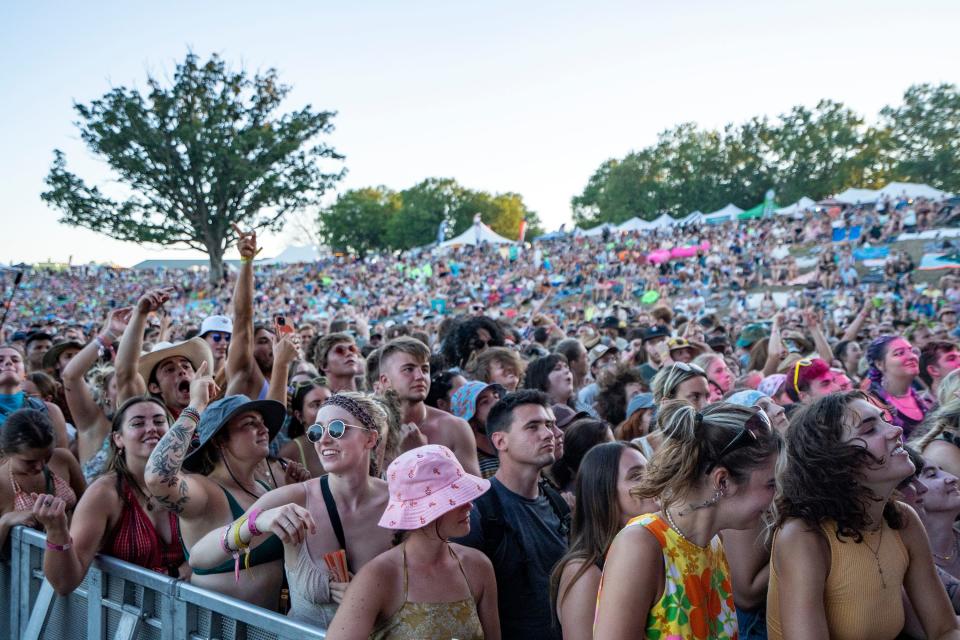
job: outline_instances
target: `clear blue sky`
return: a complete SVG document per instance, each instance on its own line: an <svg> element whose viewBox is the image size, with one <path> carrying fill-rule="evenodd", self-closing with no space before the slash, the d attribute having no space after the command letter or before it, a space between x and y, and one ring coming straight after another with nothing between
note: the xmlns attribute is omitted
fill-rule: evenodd
<svg viewBox="0 0 960 640"><path fill-rule="evenodd" d="M143 86L146 74L169 75L189 48L204 57L213 52L249 69L276 67L284 81L294 86L288 105L338 110L332 142L345 157L349 175L339 189L380 184L401 190L427 177L452 177L470 188L519 192L551 229L570 219L570 201L601 162L652 143L659 132L685 120L711 127L761 114L775 115L796 104L812 105L824 97L840 100L872 119L882 105L897 102L908 85L923 82L960 82L960 2L845 2L810 0L790 6L767 2L690 2L335 2L165 2L161 3L9 2L0 7L0 196L0 215L5 228L0 240L0 262L45 260L114 261L127 266L145 258L194 254L129 245L57 223L58 214L38 199L55 147L66 151L69 167L90 182L103 185L110 175L82 146L73 125L72 101L89 102L115 85ZM295 230L266 239L266 256L297 240Z"/></svg>

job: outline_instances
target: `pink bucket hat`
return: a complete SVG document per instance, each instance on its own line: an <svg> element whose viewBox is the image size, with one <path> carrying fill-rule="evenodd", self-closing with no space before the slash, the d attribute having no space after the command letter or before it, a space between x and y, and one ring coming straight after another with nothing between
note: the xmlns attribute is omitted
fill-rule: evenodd
<svg viewBox="0 0 960 640"><path fill-rule="evenodd" d="M379 527L395 530L412 530L421 528L448 512L477 498L490 488L489 481L466 473L450 449L441 445L425 445L402 454L389 465L387 473L390 500L379 523Z"/></svg>

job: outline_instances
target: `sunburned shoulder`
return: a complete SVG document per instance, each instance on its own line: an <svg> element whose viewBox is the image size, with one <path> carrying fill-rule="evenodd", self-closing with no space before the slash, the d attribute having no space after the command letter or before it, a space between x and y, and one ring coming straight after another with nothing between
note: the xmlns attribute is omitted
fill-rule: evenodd
<svg viewBox="0 0 960 640"><path fill-rule="evenodd" d="M776 541L782 548L794 551L800 550L811 551L815 550L828 551L829 544L822 530L818 527L798 518L792 518L785 521L783 525L778 529Z"/></svg>
<svg viewBox="0 0 960 640"><path fill-rule="evenodd" d="M463 419L444 411L433 407L427 406L426 418L424 424L428 426L446 427L463 425L469 428L469 424Z"/></svg>
<svg viewBox="0 0 960 640"><path fill-rule="evenodd" d="M479 568L490 564L490 560L484 553L477 549L459 544L455 543L449 543L452 549L460 560L468 574L470 573L470 568Z"/></svg>
<svg viewBox="0 0 960 640"><path fill-rule="evenodd" d="M121 498L117 489L117 478L115 473L109 472L99 477L91 483L83 494L82 501L87 502L94 502L101 505L113 507L121 504Z"/></svg>

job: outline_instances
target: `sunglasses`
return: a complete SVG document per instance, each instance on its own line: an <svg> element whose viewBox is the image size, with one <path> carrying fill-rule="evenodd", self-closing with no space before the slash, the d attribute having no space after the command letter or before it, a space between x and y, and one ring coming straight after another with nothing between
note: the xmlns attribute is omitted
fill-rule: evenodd
<svg viewBox="0 0 960 640"><path fill-rule="evenodd" d="M309 380L305 380L292 383L288 386L288 393L294 394L298 391L308 387L311 388L323 386L327 386L328 382L326 378L321 376L322 377L316 377Z"/></svg>
<svg viewBox="0 0 960 640"><path fill-rule="evenodd" d="M319 423L315 423L308 428L306 434L309 441L314 443L318 442L322 439L325 432L329 432L330 437L334 439L340 439L344 434L347 427L358 429L369 432L368 428L356 425L348 424L341 420L336 419L331 421L326 425Z"/></svg>
<svg viewBox="0 0 960 640"><path fill-rule="evenodd" d="M810 359L801 359L796 362L794 370L793 381L793 385L796 393L799 398L800 392L798 385L800 368L808 366L813 365L813 361Z"/></svg>
<svg viewBox="0 0 960 640"><path fill-rule="evenodd" d="M355 344L341 344L334 347L333 350L337 355L344 356L350 354L358 354L359 350Z"/></svg>
<svg viewBox="0 0 960 640"><path fill-rule="evenodd" d="M212 339L214 343L219 343L222 341L229 343L231 340L231 334L213 333L209 334Z"/></svg>
<svg viewBox="0 0 960 640"><path fill-rule="evenodd" d="M769 418L762 409L758 409L754 416L753 415L722 450L717 455L705 471L709 473L717 466L724 456L738 449L755 444L759 440L754 426L768 430L771 428Z"/></svg>

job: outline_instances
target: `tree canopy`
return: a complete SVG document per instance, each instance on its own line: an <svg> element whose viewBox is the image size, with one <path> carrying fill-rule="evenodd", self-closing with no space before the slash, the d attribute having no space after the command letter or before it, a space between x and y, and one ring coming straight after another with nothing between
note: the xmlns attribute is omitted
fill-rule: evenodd
<svg viewBox="0 0 960 640"><path fill-rule="evenodd" d="M635 216L650 220L665 212L678 218L696 209L711 211L732 202L746 209L763 201L765 192L772 187L781 203L793 202L803 196L819 199L852 187L876 187L893 180L922 182L941 189L960 191L960 93L955 85L924 85L908 88L900 106L883 108L878 123L869 126L862 116L840 103L824 99L811 109L800 105L775 118L755 117L741 124L729 124L721 130L706 130L687 122L661 133L655 144L601 164L571 203L575 222L585 227L606 222L619 223Z"/></svg>
<svg viewBox="0 0 960 640"><path fill-rule="evenodd" d="M120 240L167 246L185 246L205 251L210 256L210 281L222 279L222 257L233 238L233 223L249 229L278 229L286 214L318 203L321 195L342 177L341 156L321 138L332 131L333 111L314 111L310 105L288 113L278 111L291 88L281 83L274 68L251 76L244 71L233 71L215 54L204 64L191 52L177 68L170 86L150 75L146 92L119 86L87 105L75 103L81 139L95 156L106 162L128 195L123 198L112 197L68 171L64 152L56 150L42 199L62 212L62 223L88 228Z"/></svg>
<svg viewBox="0 0 960 640"><path fill-rule="evenodd" d="M429 178L403 191L395 192L384 187L353 189L342 193L335 203L320 212L318 222L321 237L333 250L355 252L362 256L371 251L407 249L428 244L436 240L440 226L444 224L445 238L461 233L471 225L476 214L497 233L512 239L518 236L521 221L527 221L530 236L541 232L538 216L527 208L520 195L513 193L495 194L469 189L448 178Z"/></svg>

